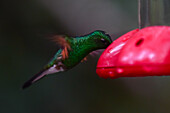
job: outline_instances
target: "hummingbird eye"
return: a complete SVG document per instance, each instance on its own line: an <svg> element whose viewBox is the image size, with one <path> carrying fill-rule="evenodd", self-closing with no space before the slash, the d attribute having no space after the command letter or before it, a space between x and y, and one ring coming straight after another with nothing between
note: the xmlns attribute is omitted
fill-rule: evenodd
<svg viewBox="0 0 170 113"><path fill-rule="evenodd" d="M107 41L105 39L101 38L101 42L105 43Z"/></svg>
<svg viewBox="0 0 170 113"><path fill-rule="evenodd" d="M99 40L105 45L109 45L109 43L106 39L102 38Z"/></svg>

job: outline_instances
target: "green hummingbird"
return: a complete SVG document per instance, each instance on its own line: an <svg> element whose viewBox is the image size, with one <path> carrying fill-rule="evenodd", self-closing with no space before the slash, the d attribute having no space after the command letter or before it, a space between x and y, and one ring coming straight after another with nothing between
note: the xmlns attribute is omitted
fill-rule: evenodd
<svg viewBox="0 0 170 113"><path fill-rule="evenodd" d="M53 37L53 40L61 47L50 61L42 70L27 81L25 83L22 88L24 89L28 87L32 84L49 74L57 73L62 72L68 70L72 68L82 61L85 60L87 55L92 52L99 49L104 49L112 43L111 37L103 31L99 30L97 30L93 32L83 36L71 37L63 35L58 35Z"/></svg>

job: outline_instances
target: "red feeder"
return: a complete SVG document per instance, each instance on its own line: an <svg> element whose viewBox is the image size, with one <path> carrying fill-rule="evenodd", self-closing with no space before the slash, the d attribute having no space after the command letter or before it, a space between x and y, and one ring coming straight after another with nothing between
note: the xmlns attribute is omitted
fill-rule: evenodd
<svg viewBox="0 0 170 113"><path fill-rule="evenodd" d="M137 32L137 30L132 31L124 35L112 43L104 52L101 56L98 62L96 71L99 76L104 78L108 78L129 77L149 76L162 75L170 75L170 27L166 26L154 26L150 27L147 27ZM127 41L123 43L123 38L129 33L131 38ZM117 51L110 52L110 50L115 50Z"/></svg>

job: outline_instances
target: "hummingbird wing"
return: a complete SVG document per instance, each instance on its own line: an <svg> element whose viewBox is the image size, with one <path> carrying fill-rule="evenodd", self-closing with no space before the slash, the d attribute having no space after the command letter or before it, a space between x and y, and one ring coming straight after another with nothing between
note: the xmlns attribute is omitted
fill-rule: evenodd
<svg viewBox="0 0 170 113"><path fill-rule="evenodd" d="M63 35L57 35L53 37L52 40L58 44L56 45L59 45L62 50L61 55L62 53L62 59L65 60L63 59L68 58L68 50L71 50L70 44L68 40L65 39L67 38L69 38Z"/></svg>
<svg viewBox="0 0 170 113"><path fill-rule="evenodd" d="M59 65L55 64L51 67L41 70L39 73L35 74L32 78L25 82L22 88L24 89L28 87L39 80L46 76L46 75L58 72L63 71L64 71L64 68L62 64L60 63L57 64Z"/></svg>
<svg viewBox="0 0 170 113"><path fill-rule="evenodd" d="M82 62L87 61L89 56L90 56L94 57L98 55L103 51L99 50L95 50L97 51L94 51L90 53L80 61Z"/></svg>
<svg viewBox="0 0 170 113"><path fill-rule="evenodd" d="M44 77L46 74L44 72L47 70L43 70L33 76L32 78L25 82L22 88L24 89L28 87L34 83L35 82Z"/></svg>
<svg viewBox="0 0 170 113"><path fill-rule="evenodd" d="M65 69L64 65L61 63L62 57L61 59L61 55L62 49L60 49L53 58L54 59L51 59L49 63L48 62L47 66L44 67L39 73L35 74L32 78L25 82L22 88L24 89L28 87L32 84L36 82L47 75L50 74L62 71L66 70Z"/></svg>

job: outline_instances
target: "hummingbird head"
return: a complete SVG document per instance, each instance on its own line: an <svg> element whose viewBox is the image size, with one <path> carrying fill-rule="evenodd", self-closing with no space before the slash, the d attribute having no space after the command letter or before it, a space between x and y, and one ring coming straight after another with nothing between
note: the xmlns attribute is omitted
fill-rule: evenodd
<svg viewBox="0 0 170 113"><path fill-rule="evenodd" d="M90 34L91 39L90 37L90 39L92 43L93 43L97 50L98 49L104 49L108 47L112 42L111 37L109 36L110 35L105 32L100 30L97 30L93 32Z"/></svg>

